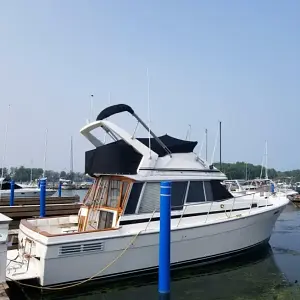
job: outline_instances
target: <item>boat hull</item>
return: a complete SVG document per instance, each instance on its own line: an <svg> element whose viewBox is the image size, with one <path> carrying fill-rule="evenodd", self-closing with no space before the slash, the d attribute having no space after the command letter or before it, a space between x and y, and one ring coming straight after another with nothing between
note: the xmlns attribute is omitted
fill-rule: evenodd
<svg viewBox="0 0 300 300"><path fill-rule="evenodd" d="M63 255L59 257L56 254L61 252L58 245L48 246L46 258L40 261L39 279L42 286L64 283L83 280L91 277L95 278L108 277L133 274L138 272L149 271L158 267L159 239L159 232L149 232L138 235L135 240L135 235L121 236L102 240L103 244L102 250L98 252L94 252L80 253L80 255ZM187 264L203 262L207 263L226 258L245 250L256 246L266 242L270 238L273 227L283 207L270 210L252 216L230 219L225 222L195 226L187 228L173 228L171 236L171 262L173 267ZM132 241L132 245L122 254L124 247L125 249Z"/></svg>

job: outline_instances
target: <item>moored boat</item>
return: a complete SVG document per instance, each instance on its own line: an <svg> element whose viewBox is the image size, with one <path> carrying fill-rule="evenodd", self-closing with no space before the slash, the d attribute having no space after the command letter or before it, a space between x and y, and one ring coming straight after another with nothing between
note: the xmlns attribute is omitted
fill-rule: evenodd
<svg viewBox="0 0 300 300"><path fill-rule="evenodd" d="M78 215L55 218L30 219L21 221L19 235L19 250L8 251L7 279L18 280L36 278L41 286L46 286L90 279L135 274L156 269L158 264L160 181L172 181L171 198L171 262L173 267L199 262L205 263L228 257L245 250L268 242L273 226L279 215L289 201L284 194L278 195L270 192L262 197L257 193L247 194L234 197L221 183L227 176L192 152L198 142L185 141L166 135L157 137L135 113L131 107L122 104L108 107L99 114L96 121L86 126L80 131L96 148L86 152L86 173L95 178L95 182L89 190ZM105 118L124 111L129 112L152 136L147 138L136 138ZM90 132L97 128L103 128L114 141L105 145Z"/></svg>
<svg viewBox="0 0 300 300"><path fill-rule="evenodd" d="M40 195L40 188L36 187L23 187L22 185L15 183L14 186L14 198L38 198ZM9 198L11 193L11 181L5 178L0 178L0 199L3 198ZM49 197L53 195L56 191L57 190L51 189L46 189L46 197Z"/></svg>

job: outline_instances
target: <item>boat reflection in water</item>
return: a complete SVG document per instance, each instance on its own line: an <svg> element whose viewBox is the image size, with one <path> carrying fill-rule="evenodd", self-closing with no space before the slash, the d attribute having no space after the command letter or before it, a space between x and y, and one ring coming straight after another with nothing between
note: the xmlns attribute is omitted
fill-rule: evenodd
<svg viewBox="0 0 300 300"><path fill-rule="evenodd" d="M187 299L193 300L198 299L214 300L219 299L225 300L238 299L282 299L272 297L285 292L290 288L282 273L276 265L271 247L268 244L249 251L246 255L242 254L231 259L211 265L202 265L173 271L172 275L171 294L172 300ZM32 294L33 291L25 291L28 297L33 300L42 299L67 299L73 300L77 299L100 300L137 299L149 300L157 299L157 273L150 275L146 275L143 277L135 277L116 282L99 280L74 288L59 292L55 292L44 294L42 298L37 294ZM284 299L294 299L292 298L281 298Z"/></svg>

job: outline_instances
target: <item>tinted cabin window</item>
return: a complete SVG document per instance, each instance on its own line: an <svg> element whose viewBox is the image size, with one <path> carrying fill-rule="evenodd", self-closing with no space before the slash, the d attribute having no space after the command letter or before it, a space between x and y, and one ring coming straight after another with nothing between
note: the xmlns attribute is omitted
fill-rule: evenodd
<svg viewBox="0 0 300 300"><path fill-rule="evenodd" d="M189 187L189 189L187 199L187 203L200 202L204 202L205 200L205 198L203 186L203 181L191 181Z"/></svg>
<svg viewBox="0 0 300 300"><path fill-rule="evenodd" d="M172 182L171 197L171 209L174 210L181 210L183 207L184 202L187 188L187 182Z"/></svg>
<svg viewBox="0 0 300 300"><path fill-rule="evenodd" d="M220 201L225 200L231 198L233 198L232 194L227 190L225 186L222 185L220 181L214 180L215 181L211 181L211 184L214 201Z"/></svg>
<svg viewBox="0 0 300 300"><path fill-rule="evenodd" d="M142 188L144 183L140 182L136 182L138 183L133 183L133 185L128 199L127 204L125 211L125 214L134 214L136 209L137 205L140 195Z"/></svg>
<svg viewBox="0 0 300 300"><path fill-rule="evenodd" d="M145 186L144 192L141 201L139 208L139 213L153 213L154 211L159 212L160 208L160 183L158 182L147 182Z"/></svg>
<svg viewBox="0 0 300 300"><path fill-rule="evenodd" d="M209 181L204 181L204 185L206 198L206 201L213 201L214 199L213 200L213 195L212 191L211 182Z"/></svg>

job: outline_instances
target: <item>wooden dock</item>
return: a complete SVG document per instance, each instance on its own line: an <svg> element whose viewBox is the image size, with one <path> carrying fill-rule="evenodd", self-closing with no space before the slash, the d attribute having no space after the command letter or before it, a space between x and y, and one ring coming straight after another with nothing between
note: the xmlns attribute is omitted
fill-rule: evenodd
<svg viewBox="0 0 300 300"><path fill-rule="evenodd" d="M300 196L299 194L291 197L290 196L290 201L292 202L295 207L300 208Z"/></svg>

